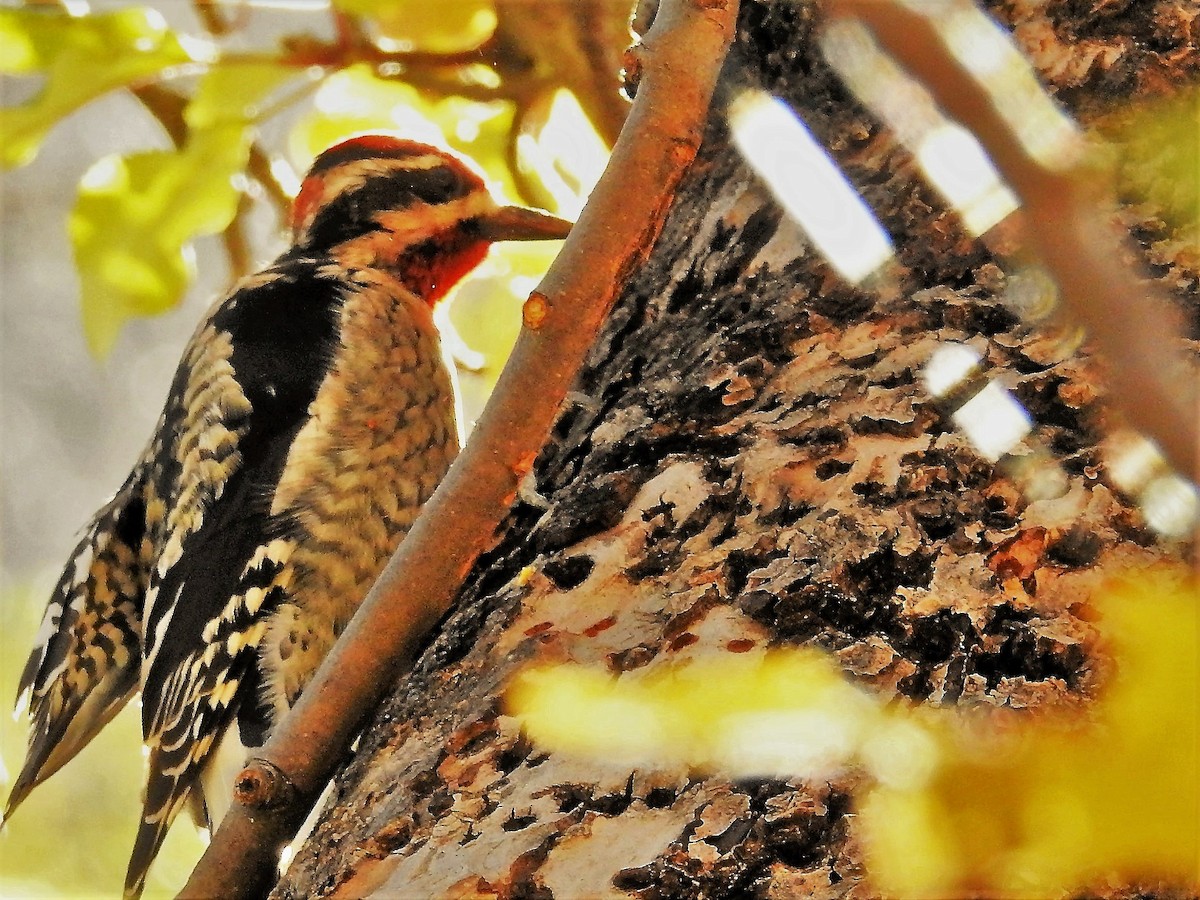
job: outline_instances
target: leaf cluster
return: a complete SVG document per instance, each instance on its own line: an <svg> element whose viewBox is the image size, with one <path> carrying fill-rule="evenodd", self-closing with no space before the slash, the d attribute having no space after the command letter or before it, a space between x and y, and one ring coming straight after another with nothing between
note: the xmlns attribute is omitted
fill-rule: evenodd
<svg viewBox="0 0 1200 900"><path fill-rule="evenodd" d="M57 123L96 99L122 89L137 98L169 138L170 148L105 155L94 161L81 180L68 228L81 285L82 319L89 346L100 358L108 354L129 317L158 314L179 304L194 276L191 242L205 235L222 235L234 280L266 255L247 243L246 219L257 201L274 207L279 222L298 186L296 173L328 144L363 130L389 130L459 150L479 161L499 186L527 201L570 213L581 203L624 116L624 103L616 92L620 53L628 42L627 11L612 3L557 4L535 15L523 2L477 0L446 6L411 0L340 0L296 19L297 29L263 47L244 49L259 33L252 4L228 19L206 2L194 4L194 27L182 7L164 7L164 12L189 27L172 26L158 9L137 7L75 15L53 4L0 9L0 73L38 82L29 100L0 109L0 164L9 169L31 163ZM546 136L565 129L572 135L547 149ZM559 39L547 41L547 29L558 29Z"/></svg>

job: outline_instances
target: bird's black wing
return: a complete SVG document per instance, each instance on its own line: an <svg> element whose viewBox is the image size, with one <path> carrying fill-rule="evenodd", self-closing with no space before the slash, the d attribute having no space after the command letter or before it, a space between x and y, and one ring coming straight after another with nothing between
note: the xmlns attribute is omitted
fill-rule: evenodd
<svg viewBox="0 0 1200 900"><path fill-rule="evenodd" d="M205 761L238 713L255 720L256 649L271 611L286 597L287 560L292 548L288 521L271 513L273 493L286 467L293 440L308 418L311 404L328 369L337 341L342 284L316 261L286 257L274 267L251 279L216 307L191 342L173 384L152 492L165 510L159 535L160 555L150 577L145 616L145 660L143 664L143 731L150 753L143 817L129 866L125 892L136 897L171 822L195 790Z"/></svg>

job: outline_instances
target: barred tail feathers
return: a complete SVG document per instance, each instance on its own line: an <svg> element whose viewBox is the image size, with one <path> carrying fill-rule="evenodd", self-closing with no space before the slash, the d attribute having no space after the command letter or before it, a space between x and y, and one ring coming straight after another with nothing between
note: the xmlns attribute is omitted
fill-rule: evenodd
<svg viewBox="0 0 1200 900"><path fill-rule="evenodd" d="M27 702L32 724L26 758L5 806L4 819L10 817L30 791L75 756L125 704L138 687L141 651L141 605L146 583L143 540L145 521L135 473L113 500L97 513L82 537L51 596L39 630L37 641L20 679L17 700L18 713Z"/></svg>
<svg viewBox="0 0 1200 900"><path fill-rule="evenodd" d="M153 749L148 760L150 774L147 782L143 814L128 865L123 894L124 900L137 900L143 892L150 866L157 855L176 816L191 799L192 786L190 770L170 776L161 774L165 765L162 751Z"/></svg>

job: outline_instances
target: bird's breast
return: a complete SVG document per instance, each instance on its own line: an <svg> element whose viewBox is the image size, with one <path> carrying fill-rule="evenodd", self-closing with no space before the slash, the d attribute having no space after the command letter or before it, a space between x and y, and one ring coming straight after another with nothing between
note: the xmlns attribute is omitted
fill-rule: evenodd
<svg viewBox="0 0 1200 900"><path fill-rule="evenodd" d="M458 450L453 387L427 305L383 273L358 272L345 288L338 339L328 370L309 409L309 417L292 444L272 502L272 514L288 522L295 542L289 561L292 588L287 599L273 615L260 651L270 699L277 711L291 705L442 478Z"/></svg>

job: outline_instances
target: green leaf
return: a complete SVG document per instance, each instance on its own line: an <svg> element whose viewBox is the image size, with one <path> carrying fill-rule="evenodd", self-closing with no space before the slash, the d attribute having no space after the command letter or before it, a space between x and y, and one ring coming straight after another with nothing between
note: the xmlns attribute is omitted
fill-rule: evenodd
<svg viewBox="0 0 1200 900"><path fill-rule="evenodd" d="M93 99L113 89L126 86L192 59L158 13L151 9L131 8L108 13L75 17L59 11L24 9L0 9L0 72L23 75L44 73L47 80L42 90L28 103L0 109L0 164L8 168L30 163L49 130L61 119Z"/></svg>
<svg viewBox="0 0 1200 900"><path fill-rule="evenodd" d="M1200 87L1192 86L1168 98L1117 111L1101 124L1101 131L1116 148L1118 188L1125 194L1151 202L1165 221L1176 228L1200 225L1200 142L1196 138L1200 125Z"/></svg>
<svg viewBox="0 0 1200 900"><path fill-rule="evenodd" d="M157 314L175 306L183 296L193 276L189 243L194 237L221 232L235 215L240 195L234 179L246 166L253 120L259 103L295 71L264 64L221 64L211 68L185 112L190 135L180 151L156 151L102 158L84 174L68 225L81 282L83 326L91 350L102 359L111 349L124 322L132 316Z"/></svg>

